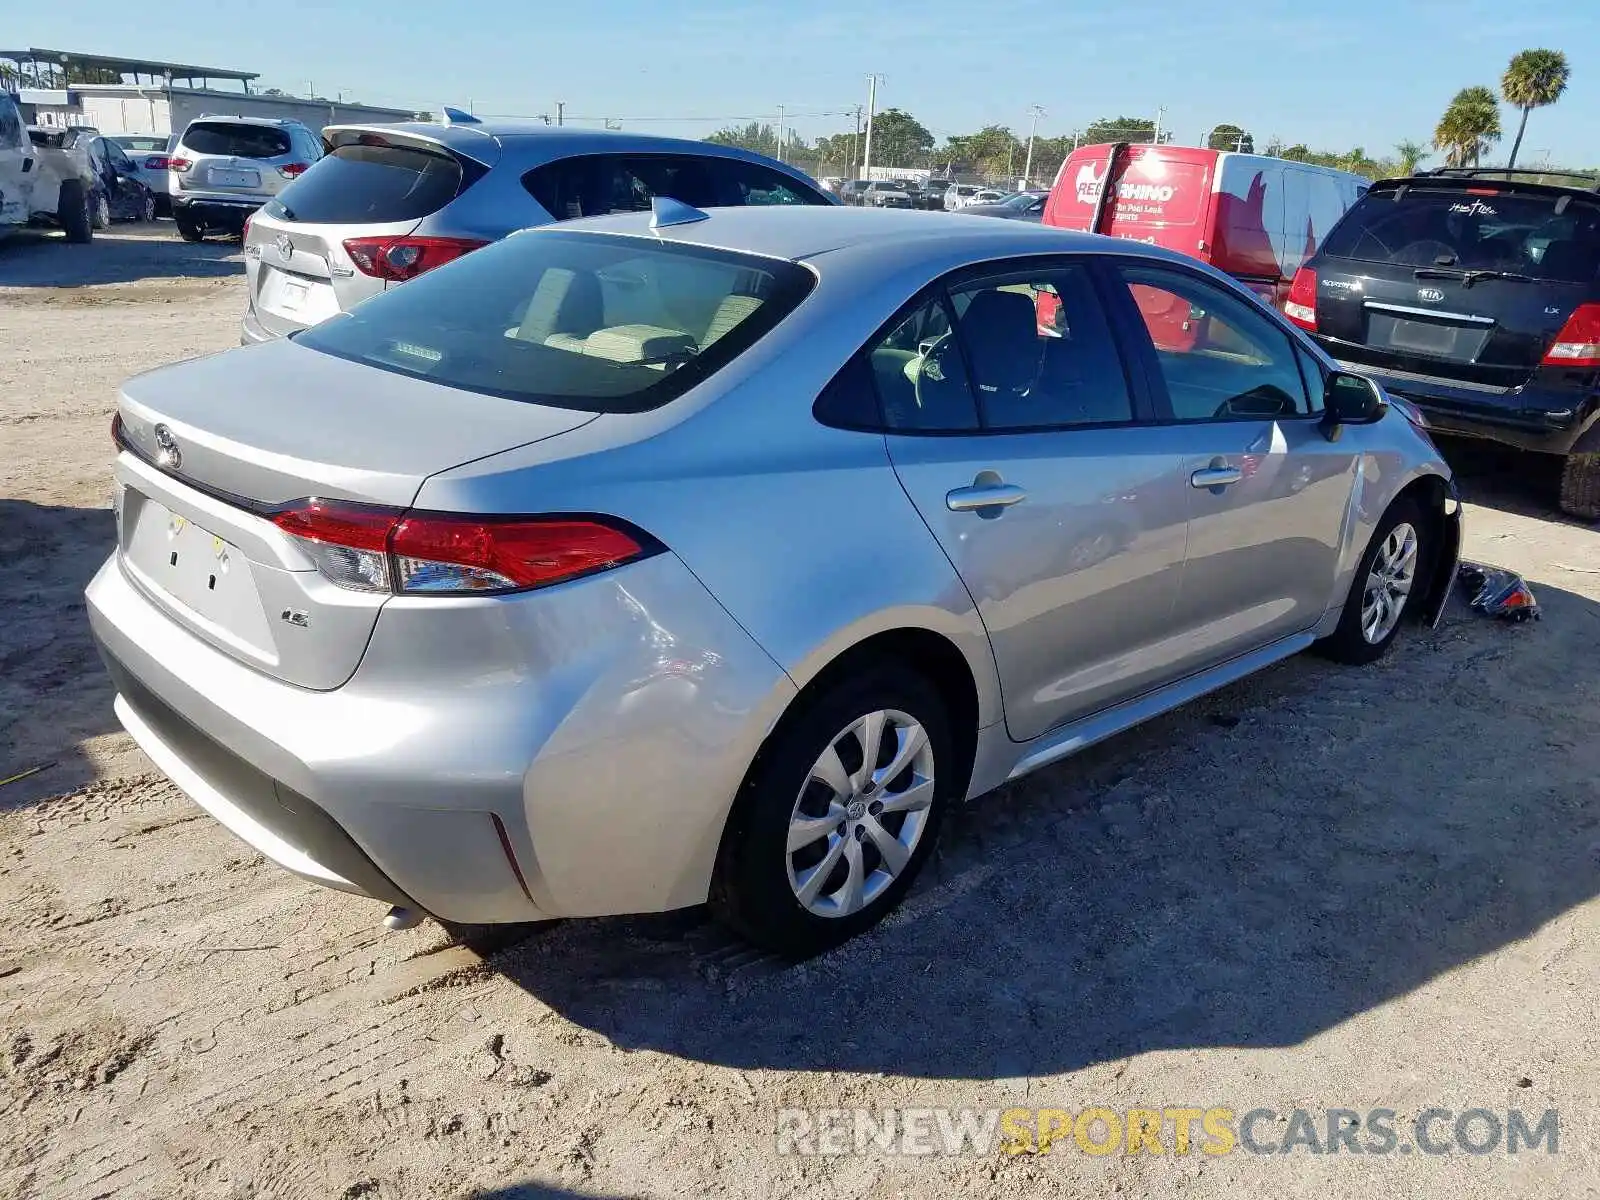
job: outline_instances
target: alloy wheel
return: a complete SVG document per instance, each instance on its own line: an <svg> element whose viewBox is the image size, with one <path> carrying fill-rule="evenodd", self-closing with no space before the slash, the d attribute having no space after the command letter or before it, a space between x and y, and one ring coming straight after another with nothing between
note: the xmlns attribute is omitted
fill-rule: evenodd
<svg viewBox="0 0 1600 1200"><path fill-rule="evenodd" d="M916 719L899 710L885 709L866 713L839 732L819 755L799 793L790 818L786 851L789 885L802 906L819 917L847 917L874 903L906 868L927 826L935 792L935 760L927 732Z"/></svg>
<svg viewBox="0 0 1600 1200"><path fill-rule="evenodd" d="M1402 616L1415 581L1419 543L1417 533L1409 522L1400 522L1389 531L1371 565L1364 590L1361 617L1361 628L1364 639L1371 645L1378 645L1394 630Z"/></svg>

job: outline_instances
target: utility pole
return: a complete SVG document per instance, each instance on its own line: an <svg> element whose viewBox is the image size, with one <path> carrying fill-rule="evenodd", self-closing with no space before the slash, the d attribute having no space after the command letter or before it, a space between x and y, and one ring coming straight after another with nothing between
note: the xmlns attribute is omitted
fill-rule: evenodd
<svg viewBox="0 0 1600 1200"><path fill-rule="evenodd" d="M557 101L557 117L556 124L559 126L564 125L564 101Z"/></svg>
<svg viewBox="0 0 1600 1200"><path fill-rule="evenodd" d="M873 126L875 115L875 97L876 87L881 75L872 72L868 75L869 89L865 141L861 179L870 178L870 170L872 147Z"/></svg>
<svg viewBox="0 0 1600 1200"><path fill-rule="evenodd" d="M855 128L852 140L850 167L852 174L856 169L856 165L860 160L859 153L863 108L858 104L854 110L855 122Z"/></svg>
<svg viewBox="0 0 1600 1200"><path fill-rule="evenodd" d="M1046 113L1041 105L1035 104L1029 107L1032 114L1024 174L1024 185L1031 183L1031 170L1033 158L1034 145L1038 120Z"/></svg>
<svg viewBox="0 0 1600 1200"><path fill-rule="evenodd" d="M780 103L778 110L777 151L776 156L779 162L784 162L785 118L786 106Z"/></svg>
<svg viewBox="0 0 1600 1200"><path fill-rule="evenodd" d="M1161 129L1165 111L1165 106L1158 107L1154 128L1153 144L1161 145Z"/></svg>

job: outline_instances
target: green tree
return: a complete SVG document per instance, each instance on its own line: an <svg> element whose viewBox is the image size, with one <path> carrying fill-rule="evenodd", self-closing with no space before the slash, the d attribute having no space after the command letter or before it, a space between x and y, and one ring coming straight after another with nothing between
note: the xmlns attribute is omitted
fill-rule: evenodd
<svg viewBox="0 0 1600 1200"><path fill-rule="evenodd" d="M872 165L893 167L912 167L925 165L935 143L934 135L911 115L898 108L889 108L877 114L872 123Z"/></svg>
<svg viewBox="0 0 1600 1200"><path fill-rule="evenodd" d="M1430 155L1429 149L1425 144L1412 140L1403 140L1395 145L1398 175L1410 176L1415 174L1422 164Z"/></svg>
<svg viewBox="0 0 1600 1200"><path fill-rule="evenodd" d="M1255 146L1253 136L1241 127L1233 124L1224 123L1217 126L1210 133L1207 144L1211 149L1225 151L1238 151L1251 154L1255 153Z"/></svg>
<svg viewBox="0 0 1600 1200"><path fill-rule="evenodd" d="M1493 92L1485 86L1471 86L1458 92L1440 119L1434 134L1434 146L1445 153L1447 165L1459 167L1477 165L1486 151L1502 137L1498 103Z"/></svg>
<svg viewBox="0 0 1600 1200"><path fill-rule="evenodd" d="M1311 152L1305 144L1296 144L1282 149L1279 156L1287 160L1304 162L1311 160Z"/></svg>
<svg viewBox="0 0 1600 1200"><path fill-rule="evenodd" d="M1141 117L1120 116L1108 118L1102 118L1092 123L1082 134L1082 144L1097 144L1111 142L1150 143L1155 141L1155 125L1153 120ZM1163 135L1163 142L1170 140L1170 135Z"/></svg>
<svg viewBox="0 0 1600 1200"><path fill-rule="evenodd" d="M1501 79L1501 92L1506 102L1522 111L1519 126L1507 165L1514 168L1520 150L1530 112L1535 108L1553 105L1563 94L1569 82L1570 71L1566 56L1559 51L1538 48L1522 51L1513 57Z"/></svg>
<svg viewBox="0 0 1600 1200"><path fill-rule="evenodd" d="M818 162L819 174L833 174L835 169L851 176L859 165L859 158L861 139L853 133L842 133L820 138L816 143L814 152Z"/></svg>
<svg viewBox="0 0 1600 1200"><path fill-rule="evenodd" d="M779 157L779 142L777 130L772 125L759 122L751 122L742 126L725 127L709 136L706 141L716 144L741 148L772 157ZM782 157L792 157L811 154L810 149L804 139L795 136L792 131L785 131Z"/></svg>

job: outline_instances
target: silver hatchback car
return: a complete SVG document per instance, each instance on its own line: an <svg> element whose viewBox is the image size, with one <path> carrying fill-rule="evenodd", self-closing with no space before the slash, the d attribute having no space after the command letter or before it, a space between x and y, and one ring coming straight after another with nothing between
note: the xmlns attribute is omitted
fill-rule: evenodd
<svg viewBox="0 0 1600 1200"><path fill-rule="evenodd" d="M239 235L254 212L312 167L323 155L321 140L311 129L298 121L248 116L206 116L192 121L176 139L168 160L168 196L172 215L183 240L198 241L211 229Z"/></svg>
<svg viewBox="0 0 1600 1200"><path fill-rule="evenodd" d="M521 228L581 217L647 210L657 194L695 205L829 205L837 201L795 169L758 154L709 143L518 121L486 122L458 113L452 122L330 127L323 131L330 154L253 218L245 240L249 300L240 341L257 342L295 332Z"/></svg>
<svg viewBox="0 0 1600 1200"><path fill-rule="evenodd" d="M1122 241L963 216L801 208L697 210L658 200L656 211L525 231L294 337L148 372L125 385L115 423L118 547L88 587L88 610L128 731L177 785L253 847L304 878L460 923L665 910L704 902L757 943L803 956L864 930L897 903L931 852L941 820L954 805L1310 646L1358 664L1383 654L1408 615L1437 622L1455 572L1461 517L1447 468L1410 411L1333 361L1235 282L1182 256Z"/></svg>

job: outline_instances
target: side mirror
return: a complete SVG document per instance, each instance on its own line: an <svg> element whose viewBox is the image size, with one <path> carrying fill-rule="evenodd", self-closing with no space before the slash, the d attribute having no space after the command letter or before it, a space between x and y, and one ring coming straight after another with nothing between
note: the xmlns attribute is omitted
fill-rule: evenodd
<svg viewBox="0 0 1600 1200"><path fill-rule="evenodd" d="M1389 406L1388 400L1379 385L1367 377L1347 372L1334 372L1326 378L1324 389L1324 417L1321 428L1328 441L1337 441L1343 425L1374 424L1385 415Z"/></svg>

